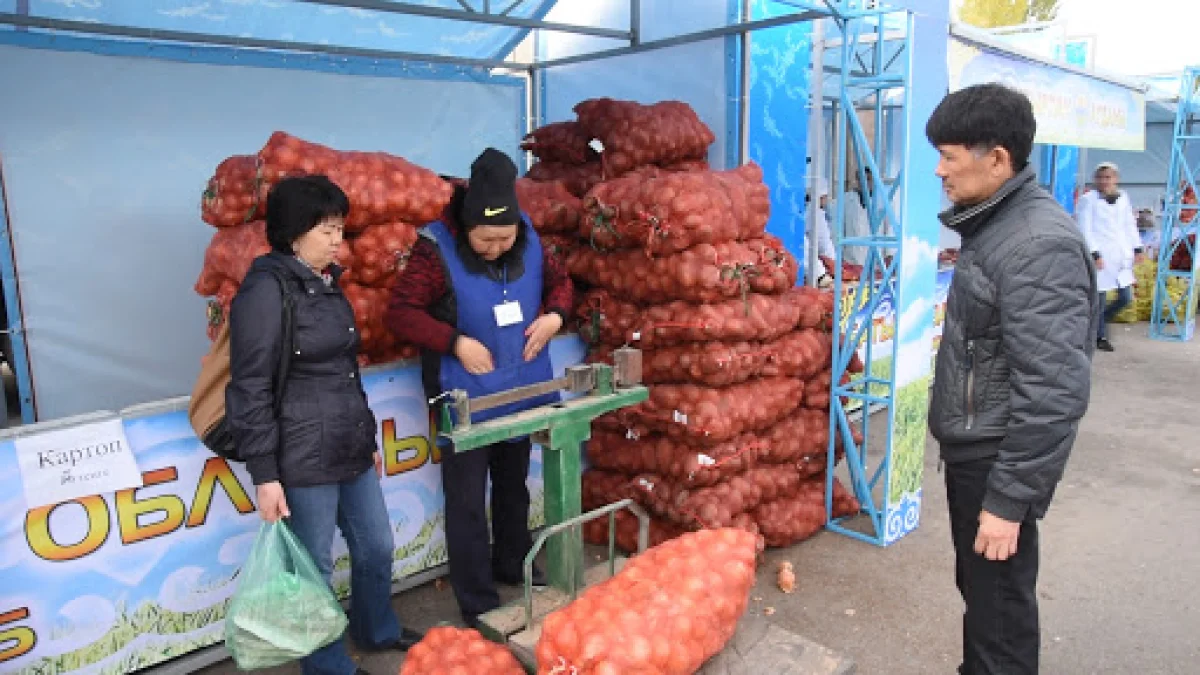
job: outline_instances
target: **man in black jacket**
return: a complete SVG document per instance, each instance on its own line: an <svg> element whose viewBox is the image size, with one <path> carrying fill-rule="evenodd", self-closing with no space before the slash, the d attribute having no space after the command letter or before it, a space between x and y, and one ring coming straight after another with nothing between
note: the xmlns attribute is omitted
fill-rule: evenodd
<svg viewBox="0 0 1200 675"><path fill-rule="evenodd" d="M956 563L956 583L965 601L962 674L1021 675L1037 673L1040 642L1036 589L1038 566L1037 520L1044 516L1062 475L1090 396L1090 365L1099 314L1095 272L1088 247L1070 217L1038 184L1028 163L1036 128L1031 104L1023 94L998 85L978 85L951 94L934 110L926 134L941 156L936 172L953 207L940 216L945 225L962 235L960 255L949 292L943 338L937 359L929 425L942 450Z"/></svg>

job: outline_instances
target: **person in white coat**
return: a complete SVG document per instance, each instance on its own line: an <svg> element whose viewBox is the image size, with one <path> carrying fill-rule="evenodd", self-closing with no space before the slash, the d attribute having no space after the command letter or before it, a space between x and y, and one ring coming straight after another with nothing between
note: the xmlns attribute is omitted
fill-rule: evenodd
<svg viewBox="0 0 1200 675"><path fill-rule="evenodd" d="M1142 259L1142 245L1133 209L1127 194L1118 188L1119 176L1118 167L1109 161L1097 166L1094 176L1096 189L1085 194L1080 199L1077 212L1078 224L1092 252L1097 272L1097 282L1103 314L1097 337L1097 349L1110 352L1114 349L1107 336L1107 324L1132 301L1131 287L1135 284L1134 265ZM1116 303L1107 304L1107 293L1114 290L1118 292Z"/></svg>
<svg viewBox="0 0 1200 675"><path fill-rule="evenodd" d="M817 248L817 256L814 272L814 277L817 281L818 286L828 286L831 282L832 270L826 269L825 260L831 261L836 260L836 254L830 230L830 216L828 211L829 201L829 184L826 178L817 177L815 192L817 199L817 211L814 222Z"/></svg>

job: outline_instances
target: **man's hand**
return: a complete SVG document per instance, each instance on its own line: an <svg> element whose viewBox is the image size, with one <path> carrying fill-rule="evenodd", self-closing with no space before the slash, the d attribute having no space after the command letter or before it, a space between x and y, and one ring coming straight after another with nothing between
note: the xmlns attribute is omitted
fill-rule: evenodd
<svg viewBox="0 0 1200 675"><path fill-rule="evenodd" d="M525 361L533 361L553 336L562 328L563 322L562 317L556 313L549 313L541 316L530 325L525 332L528 339L523 354Z"/></svg>
<svg viewBox="0 0 1200 675"><path fill-rule="evenodd" d="M257 485L257 495L258 509L261 517L265 522L274 523L280 518L289 518L290 514L282 486L277 480Z"/></svg>
<svg viewBox="0 0 1200 675"><path fill-rule="evenodd" d="M454 353L468 372L474 375L482 375L494 371L494 365L492 356L487 348L480 342L472 338L463 335L458 337L455 344Z"/></svg>
<svg viewBox="0 0 1200 675"><path fill-rule="evenodd" d="M1021 523L1005 520L986 511L982 511L980 515L978 532L974 547L976 553L992 561L1004 561L1016 554Z"/></svg>

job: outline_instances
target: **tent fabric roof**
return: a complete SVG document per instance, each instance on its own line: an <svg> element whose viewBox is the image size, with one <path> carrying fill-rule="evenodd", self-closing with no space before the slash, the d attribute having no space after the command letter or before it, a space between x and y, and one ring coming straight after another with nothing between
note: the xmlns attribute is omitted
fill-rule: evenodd
<svg viewBox="0 0 1200 675"><path fill-rule="evenodd" d="M23 14L41 18L125 26L144 29L201 33L229 37L262 39L468 58L504 58L525 37L529 28L466 22L448 19L334 6L291 0L156 0L152 2L131 2L127 0L0 0L0 12ZM525 19L542 19L557 0L405 0L404 4L449 10L482 12L486 4L494 15L511 8L507 16Z"/></svg>

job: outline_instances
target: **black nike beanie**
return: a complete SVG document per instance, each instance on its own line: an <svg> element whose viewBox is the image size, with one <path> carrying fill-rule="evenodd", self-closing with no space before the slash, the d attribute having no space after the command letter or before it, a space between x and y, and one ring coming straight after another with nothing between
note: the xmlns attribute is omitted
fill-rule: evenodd
<svg viewBox="0 0 1200 675"><path fill-rule="evenodd" d="M472 164L470 177L461 212L462 224L467 229L482 225L513 225L520 223L520 210L515 189L518 168L506 154L493 148L487 148Z"/></svg>

